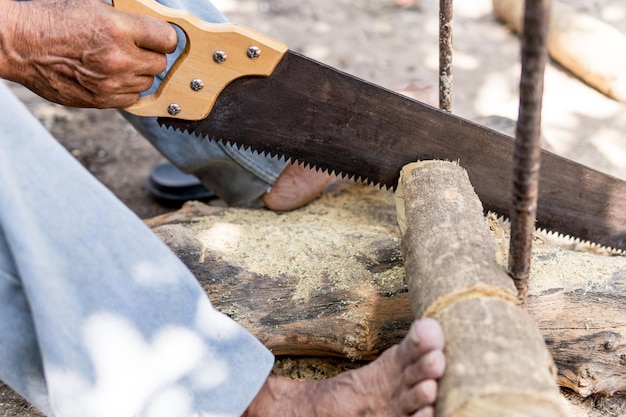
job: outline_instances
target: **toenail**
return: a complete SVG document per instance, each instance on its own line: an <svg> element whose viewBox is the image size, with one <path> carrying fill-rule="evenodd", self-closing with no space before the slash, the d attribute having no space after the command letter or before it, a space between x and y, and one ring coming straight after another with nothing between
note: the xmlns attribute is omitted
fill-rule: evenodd
<svg viewBox="0 0 626 417"><path fill-rule="evenodd" d="M417 345L421 344L421 340L419 336L418 335L418 330L417 321L411 328L410 332L409 333L410 340Z"/></svg>

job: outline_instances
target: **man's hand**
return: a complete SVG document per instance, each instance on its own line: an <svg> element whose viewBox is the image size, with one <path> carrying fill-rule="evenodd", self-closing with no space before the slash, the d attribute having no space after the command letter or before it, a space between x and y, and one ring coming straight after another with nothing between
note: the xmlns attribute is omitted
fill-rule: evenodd
<svg viewBox="0 0 626 417"><path fill-rule="evenodd" d="M77 107L116 108L132 105L141 93L151 86L155 75L163 71L166 66L166 54L175 50L177 39L176 32L168 23L148 17L128 14L120 12L101 0L35 0L19 2L6 0L0 0L0 77L22 84L44 98L64 105Z"/></svg>

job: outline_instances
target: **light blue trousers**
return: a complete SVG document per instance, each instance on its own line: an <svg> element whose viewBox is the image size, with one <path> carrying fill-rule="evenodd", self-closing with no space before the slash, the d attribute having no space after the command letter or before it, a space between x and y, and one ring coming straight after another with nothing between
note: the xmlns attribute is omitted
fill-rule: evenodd
<svg viewBox="0 0 626 417"><path fill-rule="evenodd" d="M273 356L251 335L227 317L214 310L195 278L176 256L132 213L60 146L0 80L0 263L0 379L48 416L65 417L135 417L238 416L243 413L266 379L273 365ZM170 137L150 119L131 118L156 146L183 168L210 165L214 158L226 158L232 150L215 148L206 141L190 145L189 138ZM220 18L211 5L202 1L162 2L170 5L189 8L200 17ZM258 164L267 169L266 163L259 159ZM229 163L238 161L230 156Z"/></svg>

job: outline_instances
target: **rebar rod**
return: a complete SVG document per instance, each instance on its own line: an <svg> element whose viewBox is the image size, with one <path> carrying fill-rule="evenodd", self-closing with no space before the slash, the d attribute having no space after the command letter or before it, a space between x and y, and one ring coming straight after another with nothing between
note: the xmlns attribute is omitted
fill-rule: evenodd
<svg viewBox="0 0 626 417"><path fill-rule="evenodd" d="M550 0L526 0L524 16L521 53L522 69L521 73L519 111L516 133L514 158L509 261L509 272L515 283L522 306L526 307L527 301L533 236L535 228L540 166L540 156L541 116L545 68L548 58L547 41L550 11Z"/></svg>
<svg viewBox="0 0 626 417"><path fill-rule="evenodd" d="M452 89L453 85L452 62L453 53L452 46L452 36L453 4L453 0L440 0L439 23L439 108L449 113L452 113Z"/></svg>

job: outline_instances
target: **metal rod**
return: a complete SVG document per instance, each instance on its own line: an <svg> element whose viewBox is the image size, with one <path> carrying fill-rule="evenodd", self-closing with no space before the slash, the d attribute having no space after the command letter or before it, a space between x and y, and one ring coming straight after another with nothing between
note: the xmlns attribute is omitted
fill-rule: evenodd
<svg viewBox="0 0 626 417"><path fill-rule="evenodd" d="M511 233L509 257L509 272L514 280L522 306L527 306L528 284L530 272L532 242L535 227L539 181L540 157L541 114L545 67L548 59L547 42L550 8L550 0L526 0L524 19L521 54L522 68L520 86L520 102L515 144L511 220Z"/></svg>
<svg viewBox="0 0 626 417"><path fill-rule="evenodd" d="M452 40L453 0L440 0L439 23L439 105L441 109L449 113L452 113L452 86L453 82L452 65L452 58L453 54L452 47Z"/></svg>

